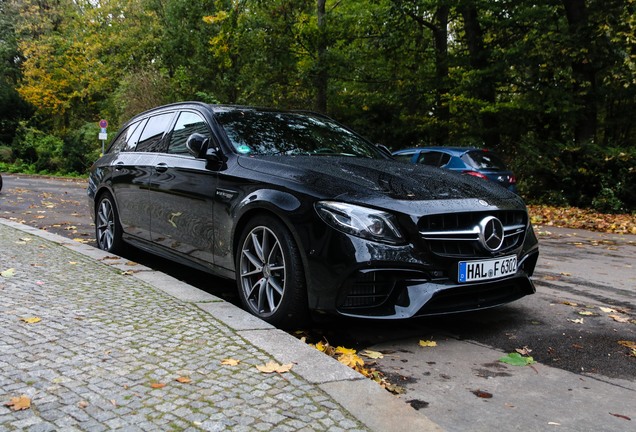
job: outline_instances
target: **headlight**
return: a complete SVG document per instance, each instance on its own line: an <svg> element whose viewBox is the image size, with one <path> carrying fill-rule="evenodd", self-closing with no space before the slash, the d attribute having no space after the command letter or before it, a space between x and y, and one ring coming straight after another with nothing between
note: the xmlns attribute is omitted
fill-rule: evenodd
<svg viewBox="0 0 636 432"><path fill-rule="evenodd" d="M322 201L315 204L317 212L323 221L335 229L356 236L375 241L392 244L400 244L404 242L403 238L397 226L394 216L386 212L355 205L330 201Z"/></svg>

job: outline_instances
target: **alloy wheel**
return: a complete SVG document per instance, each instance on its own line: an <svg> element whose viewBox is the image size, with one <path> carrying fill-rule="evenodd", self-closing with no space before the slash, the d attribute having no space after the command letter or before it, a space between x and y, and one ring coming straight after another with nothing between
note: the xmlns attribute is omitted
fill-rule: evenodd
<svg viewBox="0 0 636 432"><path fill-rule="evenodd" d="M97 239L97 243L100 249L107 251L111 250L113 246L114 240L116 234L115 229L115 216L113 206L110 200L105 198L100 201L97 211L97 221L96 225Z"/></svg>
<svg viewBox="0 0 636 432"><path fill-rule="evenodd" d="M272 230L262 226L256 226L245 238L240 257L240 285L248 305L258 316L269 316L277 310L281 303L285 289L286 267L281 243Z"/></svg>

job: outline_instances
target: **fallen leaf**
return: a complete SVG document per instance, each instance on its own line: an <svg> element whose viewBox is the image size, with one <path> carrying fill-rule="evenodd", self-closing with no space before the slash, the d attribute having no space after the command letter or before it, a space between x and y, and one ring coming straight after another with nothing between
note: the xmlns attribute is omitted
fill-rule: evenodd
<svg viewBox="0 0 636 432"><path fill-rule="evenodd" d="M1 272L0 271L0 276L6 278L10 278L14 276L15 274L15 270L14 268L10 268L6 270Z"/></svg>
<svg viewBox="0 0 636 432"><path fill-rule="evenodd" d="M435 347L437 346L437 342L428 340L420 340L419 342L419 346L424 347Z"/></svg>
<svg viewBox="0 0 636 432"><path fill-rule="evenodd" d="M571 273L565 272L564 272L559 273L563 276L571 276Z"/></svg>
<svg viewBox="0 0 636 432"><path fill-rule="evenodd" d="M78 404L79 407L85 409L83 408L87 408L89 405L89 403L88 402L83 400L84 401L80 401Z"/></svg>
<svg viewBox="0 0 636 432"><path fill-rule="evenodd" d="M615 321L621 323L626 323L630 322L630 318L628 317L621 316L616 314L612 314L607 316Z"/></svg>
<svg viewBox="0 0 636 432"><path fill-rule="evenodd" d="M548 425L560 426L562 424L555 422L548 422Z"/></svg>
<svg viewBox="0 0 636 432"><path fill-rule="evenodd" d="M631 418L627 416L619 414L613 413L610 412L609 414L618 418L620 418L626 420L631 421Z"/></svg>
<svg viewBox="0 0 636 432"><path fill-rule="evenodd" d="M345 365L355 369L359 366L364 366L364 360L359 357L355 352L353 353L340 354L337 359L341 363Z"/></svg>
<svg viewBox="0 0 636 432"><path fill-rule="evenodd" d="M27 318L21 318L20 320L28 324L33 324L37 323L41 321L41 318L39 317L29 317Z"/></svg>
<svg viewBox="0 0 636 432"><path fill-rule="evenodd" d="M264 365L257 365L256 367L260 372L265 373L279 373L279 374L287 372L292 368L292 363L281 365L275 362L271 361Z"/></svg>
<svg viewBox="0 0 636 432"><path fill-rule="evenodd" d="M336 352L337 354L348 355L356 354L356 350L354 349L350 349L340 346L339 345L336 349Z"/></svg>
<svg viewBox="0 0 636 432"><path fill-rule="evenodd" d="M136 266L139 264L133 261L127 261L125 264L125 265L130 266Z"/></svg>
<svg viewBox="0 0 636 432"><path fill-rule="evenodd" d="M10 407L11 410L16 411L29 409L31 406L31 399L25 395L20 395L22 396L12 398L10 401L5 403L4 405Z"/></svg>
<svg viewBox="0 0 636 432"><path fill-rule="evenodd" d="M530 349L526 346L522 347L524 348L516 349L515 351L520 354L524 356L525 356L529 355L532 351L532 349Z"/></svg>
<svg viewBox="0 0 636 432"><path fill-rule="evenodd" d="M594 316L595 314L594 312L588 311L579 311L578 314L584 316Z"/></svg>
<svg viewBox="0 0 636 432"><path fill-rule="evenodd" d="M159 389L164 387L167 385L164 383L156 382L152 382L150 386L154 389Z"/></svg>
<svg viewBox="0 0 636 432"><path fill-rule="evenodd" d="M617 311L615 309L604 307L599 307L600 310L605 313L616 313Z"/></svg>
<svg viewBox="0 0 636 432"><path fill-rule="evenodd" d="M567 320L576 324L583 324L584 320L585 319L582 318L578 319L569 319Z"/></svg>
<svg viewBox="0 0 636 432"><path fill-rule="evenodd" d="M368 358L373 359L381 359L385 356L380 352L369 350L365 350L360 353L360 354Z"/></svg>
<svg viewBox="0 0 636 432"><path fill-rule="evenodd" d="M122 270L121 275L129 276L134 274L135 272L131 270L126 270L128 271L123 271Z"/></svg>
<svg viewBox="0 0 636 432"><path fill-rule="evenodd" d="M524 357L520 353L516 352L514 353L510 353L503 357L499 358L499 361L503 363L509 364L513 366L524 366L534 364L535 362L531 356Z"/></svg>
<svg viewBox="0 0 636 432"><path fill-rule="evenodd" d="M560 303L568 306L570 306L577 307L578 305L579 304L567 301L563 301Z"/></svg>
<svg viewBox="0 0 636 432"><path fill-rule="evenodd" d="M237 366L240 362L240 360L233 359L229 358L225 359L224 359L221 361L221 365L233 366Z"/></svg>
<svg viewBox="0 0 636 432"><path fill-rule="evenodd" d="M489 399L493 397L493 394L490 393L485 391L479 390L472 390L471 392L476 396L480 398Z"/></svg>
<svg viewBox="0 0 636 432"><path fill-rule="evenodd" d="M176 378L176 381L180 383L191 383L192 380L188 377L181 376L181 377Z"/></svg>

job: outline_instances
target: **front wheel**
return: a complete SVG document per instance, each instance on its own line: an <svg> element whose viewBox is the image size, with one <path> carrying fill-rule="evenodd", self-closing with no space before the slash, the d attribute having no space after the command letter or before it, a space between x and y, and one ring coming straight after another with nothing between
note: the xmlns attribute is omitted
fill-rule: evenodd
<svg viewBox="0 0 636 432"><path fill-rule="evenodd" d="M299 251L288 229L278 220L270 216L259 216L250 221L243 231L239 241L236 257L237 280L239 295L245 308L251 313L275 326L284 327L301 325L308 318L307 305L307 296L304 273Z"/></svg>
<svg viewBox="0 0 636 432"><path fill-rule="evenodd" d="M122 238L122 229L119 221L119 217L113 197L109 193L105 193L100 196L95 212L96 216L95 225L96 242L98 247L103 250L112 253L117 253L121 250L123 241Z"/></svg>

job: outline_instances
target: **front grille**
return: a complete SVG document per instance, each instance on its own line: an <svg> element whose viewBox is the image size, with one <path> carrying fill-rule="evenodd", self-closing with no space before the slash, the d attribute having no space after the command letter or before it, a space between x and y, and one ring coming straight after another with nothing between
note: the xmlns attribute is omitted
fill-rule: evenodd
<svg viewBox="0 0 636 432"><path fill-rule="evenodd" d="M494 255L482 246L479 240L479 224L486 216L493 216L500 220L504 227L504 242L496 254L503 254L511 251L522 245L528 221L527 213L523 211L493 211L489 212L476 212L429 215L421 218L418 223L418 227L420 234L428 243L433 254L444 257L464 258L485 257Z"/></svg>

